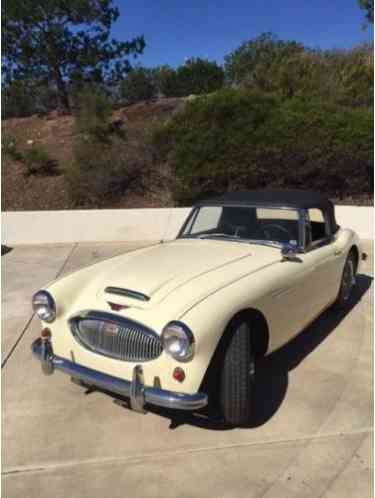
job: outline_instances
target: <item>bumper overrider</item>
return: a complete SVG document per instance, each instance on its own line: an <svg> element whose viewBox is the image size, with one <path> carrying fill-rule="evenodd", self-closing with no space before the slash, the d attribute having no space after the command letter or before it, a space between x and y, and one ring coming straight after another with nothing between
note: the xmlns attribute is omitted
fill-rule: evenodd
<svg viewBox="0 0 375 498"><path fill-rule="evenodd" d="M155 405L166 408L193 411L200 409L207 405L208 399L206 394L200 392L193 394L180 393L161 389L157 387L148 387L143 384L143 374L141 365L136 365L133 370L133 376L132 381L124 380L83 366L58 356L54 355L51 342L47 339L39 338L32 343L32 353L41 361L42 371L47 375L51 375L56 369L74 378L80 380L89 386L92 386L130 398L130 406L134 410L145 414L145 404Z"/></svg>

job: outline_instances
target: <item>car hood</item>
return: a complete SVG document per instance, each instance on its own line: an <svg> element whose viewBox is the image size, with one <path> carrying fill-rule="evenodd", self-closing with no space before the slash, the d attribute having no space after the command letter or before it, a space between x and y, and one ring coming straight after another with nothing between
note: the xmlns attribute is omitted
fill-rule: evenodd
<svg viewBox="0 0 375 498"><path fill-rule="evenodd" d="M111 311L146 324L156 331L169 320L181 317L196 304L215 292L228 286L242 278L254 274L271 265L281 263L280 251L278 248L221 240L180 239L173 241L148 247L114 257L80 270L57 280L47 287L56 300L60 318L67 319L74 314L90 309ZM120 310L113 308L110 303L122 306ZM115 293L108 291L108 287L115 288Z"/></svg>
<svg viewBox="0 0 375 498"><path fill-rule="evenodd" d="M106 267L103 273L97 273L95 278L97 286L97 297L102 300L113 302L117 304L142 308L148 308L165 300L168 296L188 287L194 295L208 293L214 288L241 276L241 274L247 274L273 262L280 261L280 253L278 249L262 247L260 252L259 247L243 243L213 240L191 240L179 240L154 246L115 258L110 268ZM96 271L100 269L98 264Z"/></svg>

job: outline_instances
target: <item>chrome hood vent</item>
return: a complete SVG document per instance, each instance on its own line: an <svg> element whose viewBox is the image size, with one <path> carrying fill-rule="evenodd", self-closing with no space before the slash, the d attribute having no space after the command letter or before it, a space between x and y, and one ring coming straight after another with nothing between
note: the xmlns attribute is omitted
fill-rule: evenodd
<svg viewBox="0 0 375 498"><path fill-rule="evenodd" d="M110 286L105 288L105 293L110 294L118 295L120 296L127 297L139 300L146 302L150 300L150 297L140 292L128 289L116 287L112 287Z"/></svg>

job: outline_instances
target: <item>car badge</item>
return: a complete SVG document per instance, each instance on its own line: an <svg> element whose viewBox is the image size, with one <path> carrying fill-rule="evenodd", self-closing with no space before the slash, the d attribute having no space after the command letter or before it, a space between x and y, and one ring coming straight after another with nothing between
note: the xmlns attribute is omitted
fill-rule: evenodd
<svg viewBox="0 0 375 498"><path fill-rule="evenodd" d="M130 306L126 305L122 305L115 303L111 302L107 302L109 305L111 309L111 310L116 311L120 311L124 309L130 308Z"/></svg>
<svg viewBox="0 0 375 498"><path fill-rule="evenodd" d="M117 334L119 330L119 326L115 324L110 322L106 322L104 325L104 332L113 336Z"/></svg>

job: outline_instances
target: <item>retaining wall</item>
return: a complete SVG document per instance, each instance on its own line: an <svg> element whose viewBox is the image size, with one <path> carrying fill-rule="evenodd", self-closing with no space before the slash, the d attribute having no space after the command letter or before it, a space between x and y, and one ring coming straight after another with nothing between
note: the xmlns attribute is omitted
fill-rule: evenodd
<svg viewBox="0 0 375 498"><path fill-rule="evenodd" d="M165 240L174 238L191 208L168 208L164 209L135 209L113 210L84 210L2 212L2 243L10 246L21 244L70 243L79 242L118 242L122 241L137 242ZM374 207L336 206L336 215L337 221L341 226L353 228L362 239L372 239L374 235Z"/></svg>

